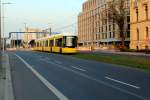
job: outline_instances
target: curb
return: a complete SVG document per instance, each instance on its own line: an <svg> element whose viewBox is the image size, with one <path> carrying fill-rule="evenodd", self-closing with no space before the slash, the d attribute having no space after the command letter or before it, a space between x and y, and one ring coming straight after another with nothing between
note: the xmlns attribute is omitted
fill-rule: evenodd
<svg viewBox="0 0 150 100"><path fill-rule="evenodd" d="M12 85L11 72L11 70L9 62L9 56L5 53L3 53L3 57L5 58L5 64L4 62L2 66L5 68L6 72L6 74L5 87L3 88L5 88L4 92L5 90L4 95L4 100L14 100L14 97Z"/></svg>

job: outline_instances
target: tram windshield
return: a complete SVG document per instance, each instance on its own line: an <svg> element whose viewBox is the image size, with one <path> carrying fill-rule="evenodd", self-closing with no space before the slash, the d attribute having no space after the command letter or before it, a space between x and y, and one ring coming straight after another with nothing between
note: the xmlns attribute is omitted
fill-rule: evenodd
<svg viewBox="0 0 150 100"><path fill-rule="evenodd" d="M64 39L64 46L67 47L74 47L72 48L77 47L77 37L75 36L66 36Z"/></svg>

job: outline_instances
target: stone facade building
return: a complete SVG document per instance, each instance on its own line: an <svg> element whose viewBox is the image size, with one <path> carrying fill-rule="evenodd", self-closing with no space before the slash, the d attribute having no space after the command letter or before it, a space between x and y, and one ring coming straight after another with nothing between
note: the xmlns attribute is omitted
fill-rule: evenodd
<svg viewBox="0 0 150 100"><path fill-rule="evenodd" d="M78 42L79 46L85 46L90 47L88 46L101 47L108 47L119 46L119 45L121 42L120 33L119 35L118 26L114 23L110 22L108 17L106 14L108 7L108 2L111 0L88 0L83 4L82 8L82 12L78 15ZM129 44L130 38L129 40L130 34L130 14L128 14L125 23L126 21L126 26L128 27L128 31L125 36L126 36L125 40L127 45L129 46ZM127 10L129 13L130 7L130 0L125 0L127 1L126 6L127 4ZM106 18L105 21L101 19Z"/></svg>
<svg viewBox="0 0 150 100"><path fill-rule="evenodd" d="M49 35L49 34L42 33L45 31L35 28L29 28L28 26L25 30L25 32L34 32L32 33L25 33L23 36L23 43L24 47L28 48L31 44L34 45L35 39L36 39ZM38 32L39 32L39 33L38 34Z"/></svg>
<svg viewBox="0 0 150 100"><path fill-rule="evenodd" d="M143 50L149 48L150 48L150 0L132 0L131 3L131 9L130 7L131 15L131 37L130 42L131 40L130 48L132 49Z"/></svg>
<svg viewBox="0 0 150 100"><path fill-rule="evenodd" d="M44 30L43 30L36 28L31 28L27 27L25 30L25 32L35 32L33 33L25 33L23 37L23 41L26 42L26 43L32 41L30 40L34 40L40 38L45 37L50 35L50 33ZM38 34L38 32L39 32L39 33Z"/></svg>
<svg viewBox="0 0 150 100"><path fill-rule="evenodd" d="M36 33L25 33L23 37L23 41L26 43L31 42L29 41L39 38L37 37L42 37L42 34L37 34L36 32L41 32L41 30L40 29L30 28L26 28L25 32L34 32Z"/></svg>

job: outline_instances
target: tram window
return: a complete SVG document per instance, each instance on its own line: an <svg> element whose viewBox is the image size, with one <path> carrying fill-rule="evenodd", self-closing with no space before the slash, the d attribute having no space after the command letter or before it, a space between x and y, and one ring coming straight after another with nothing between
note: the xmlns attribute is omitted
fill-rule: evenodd
<svg viewBox="0 0 150 100"><path fill-rule="evenodd" d="M62 45L62 38L58 39L56 39L56 46L57 46L61 47Z"/></svg>
<svg viewBox="0 0 150 100"><path fill-rule="evenodd" d="M53 42L55 41L51 40L50 41L49 45L50 47L53 46Z"/></svg>
<svg viewBox="0 0 150 100"><path fill-rule="evenodd" d="M43 45L41 45L45 47L45 41L42 41Z"/></svg>
<svg viewBox="0 0 150 100"><path fill-rule="evenodd" d="M37 44L38 48L40 45L38 41Z"/></svg>
<svg viewBox="0 0 150 100"><path fill-rule="evenodd" d="M44 45L44 41L42 41L42 48Z"/></svg>
<svg viewBox="0 0 150 100"><path fill-rule="evenodd" d="M65 43L64 43L66 47L73 47L73 48L77 46L77 37L73 36L67 36L65 40Z"/></svg>
<svg viewBox="0 0 150 100"><path fill-rule="evenodd" d="M42 41L42 46L45 46L45 41Z"/></svg>
<svg viewBox="0 0 150 100"><path fill-rule="evenodd" d="M36 46L38 47L38 42L36 42Z"/></svg>
<svg viewBox="0 0 150 100"><path fill-rule="evenodd" d="M48 46L48 40L46 40L45 45L47 48Z"/></svg>
<svg viewBox="0 0 150 100"><path fill-rule="evenodd" d="M66 37L63 37L63 44L62 42L64 48L66 45Z"/></svg>
<svg viewBox="0 0 150 100"><path fill-rule="evenodd" d="M41 48L43 43L42 42L44 41L40 41L40 44Z"/></svg>
<svg viewBox="0 0 150 100"><path fill-rule="evenodd" d="M40 40L40 48L42 46L42 42Z"/></svg>
<svg viewBox="0 0 150 100"><path fill-rule="evenodd" d="M40 47L40 42L38 42L38 47Z"/></svg>
<svg viewBox="0 0 150 100"><path fill-rule="evenodd" d="M36 41L36 47L38 47L38 43Z"/></svg>

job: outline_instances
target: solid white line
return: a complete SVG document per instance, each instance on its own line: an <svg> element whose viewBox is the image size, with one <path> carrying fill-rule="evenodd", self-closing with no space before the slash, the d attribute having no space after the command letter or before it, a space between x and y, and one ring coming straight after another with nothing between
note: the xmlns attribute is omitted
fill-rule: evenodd
<svg viewBox="0 0 150 100"><path fill-rule="evenodd" d="M107 79L115 82L129 86L137 89L140 89L140 87L126 83L115 79L108 77L104 77Z"/></svg>
<svg viewBox="0 0 150 100"><path fill-rule="evenodd" d="M71 66L72 68L82 71L86 71L86 70L73 66Z"/></svg>
<svg viewBox="0 0 150 100"><path fill-rule="evenodd" d="M40 73L36 71L33 67L26 62L26 61L16 54L15 55L29 68L35 75L36 76L37 76L44 85L51 91L61 100L70 100L65 96L58 90L47 80L41 75L40 74Z"/></svg>

